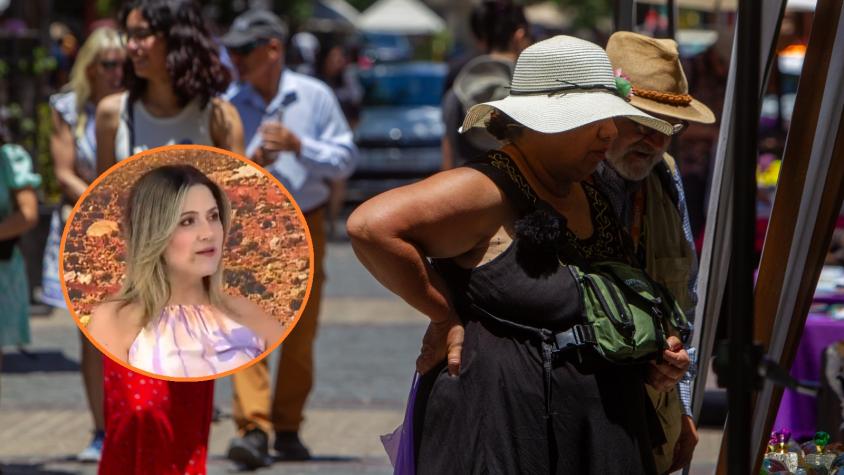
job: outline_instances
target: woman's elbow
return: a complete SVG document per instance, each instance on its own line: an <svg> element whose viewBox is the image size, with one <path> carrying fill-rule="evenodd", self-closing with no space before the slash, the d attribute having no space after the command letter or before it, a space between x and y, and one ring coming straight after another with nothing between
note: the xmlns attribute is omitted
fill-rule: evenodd
<svg viewBox="0 0 844 475"><path fill-rule="evenodd" d="M19 201L19 211L23 219L23 232L29 231L37 225L39 216L37 196L33 190L27 190L23 199Z"/></svg>
<svg viewBox="0 0 844 475"><path fill-rule="evenodd" d="M398 231L391 225L395 220L385 215L384 210L370 202L363 204L353 211L347 221L347 232L350 238L353 247L358 248L366 246L378 246L385 241L396 235Z"/></svg>
<svg viewBox="0 0 844 475"><path fill-rule="evenodd" d="M352 245L356 247L363 243L371 240L372 238L370 216L366 211L363 205L352 212L347 221L346 225L346 229Z"/></svg>

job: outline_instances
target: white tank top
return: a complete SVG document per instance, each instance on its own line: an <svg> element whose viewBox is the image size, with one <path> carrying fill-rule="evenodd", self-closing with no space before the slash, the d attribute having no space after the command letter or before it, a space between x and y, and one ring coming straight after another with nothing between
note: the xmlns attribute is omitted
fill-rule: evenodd
<svg viewBox="0 0 844 475"><path fill-rule="evenodd" d="M211 105L210 100L204 109L200 108L198 98L190 102L176 115L169 117L154 117L145 108L141 100L136 100L133 105L131 119L127 109L128 91L121 98L120 120L115 140L115 154L117 162L145 150L161 146L180 144L214 145L210 133L210 119ZM133 137L129 130L134 131Z"/></svg>

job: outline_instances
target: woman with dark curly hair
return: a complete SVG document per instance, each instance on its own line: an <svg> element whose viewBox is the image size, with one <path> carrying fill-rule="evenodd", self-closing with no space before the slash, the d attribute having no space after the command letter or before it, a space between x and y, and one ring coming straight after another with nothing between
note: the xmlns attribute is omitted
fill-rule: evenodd
<svg viewBox="0 0 844 475"><path fill-rule="evenodd" d="M138 0L128 4L119 17L129 59L123 71L128 92L104 98L98 106L96 115L97 167L100 174L119 161L142 150L170 144L189 144L212 145L243 154L243 130L239 115L230 103L217 97L228 85L229 75L219 58L219 53L204 24L197 3L184 0ZM99 470L100 474L120 473L193 474L205 473L208 438L213 407L213 381L193 382L173 382L143 376L105 357L104 372L106 435Z"/></svg>
<svg viewBox="0 0 844 475"><path fill-rule="evenodd" d="M124 75L127 92L105 98L97 109L98 172L102 173L118 161L146 149L170 144L201 144L218 146L239 153L243 152L242 124L234 107L217 96L225 91L231 79L228 71L220 61L219 50L208 33L197 4L189 0L138 0L127 5L119 16L130 61L126 62Z"/></svg>

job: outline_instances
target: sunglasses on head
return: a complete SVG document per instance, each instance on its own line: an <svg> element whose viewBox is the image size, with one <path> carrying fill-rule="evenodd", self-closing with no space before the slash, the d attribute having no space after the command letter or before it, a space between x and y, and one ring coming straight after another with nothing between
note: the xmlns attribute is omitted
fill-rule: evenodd
<svg viewBox="0 0 844 475"><path fill-rule="evenodd" d="M232 54L240 56L247 56L254 50L258 47L262 45L267 43L267 39L257 39L240 46L233 47L229 47L228 51Z"/></svg>

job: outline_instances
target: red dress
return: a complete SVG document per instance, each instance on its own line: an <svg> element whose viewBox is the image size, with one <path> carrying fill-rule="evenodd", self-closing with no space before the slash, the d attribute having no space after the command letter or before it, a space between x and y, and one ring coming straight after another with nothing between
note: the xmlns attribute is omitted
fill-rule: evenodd
<svg viewBox="0 0 844 475"><path fill-rule="evenodd" d="M124 474L147 474L166 475L205 474L209 433L213 407L213 381L195 382L174 382L147 377L129 370L114 362L109 357L104 357L104 382L106 434L99 469L99 475Z"/></svg>

